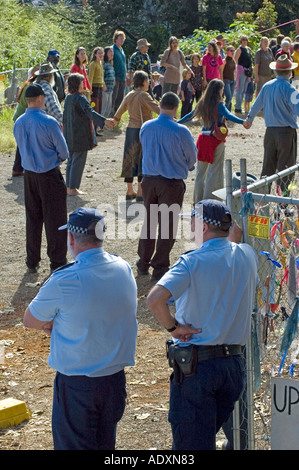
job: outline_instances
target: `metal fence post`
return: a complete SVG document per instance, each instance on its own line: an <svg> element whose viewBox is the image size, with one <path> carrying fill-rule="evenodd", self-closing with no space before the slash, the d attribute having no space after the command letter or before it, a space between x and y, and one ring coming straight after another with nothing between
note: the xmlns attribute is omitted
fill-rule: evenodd
<svg viewBox="0 0 299 470"><path fill-rule="evenodd" d="M226 203L229 209L231 210L232 208L232 189L233 191L232 184L232 161L229 159L228 158L225 162L225 171L226 191Z"/></svg>
<svg viewBox="0 0 299 470"><path fill-rule="evenodd" d="M226 203L229 209L232 210L233 203L232 194L233 190L232 179L232 162L229 158L225 162L225 170L226 192ZM240 403L238 400L235 404L233 412L233 446L234 450L240 450Z"/></svg>
<svg viewBox="0 0 299 470"><path fill-rule="evenodd" d="M248 450L254 450L254 411L253 388L253 365L252 350L251 337L246 345L246 361L247 383L246 396L247 404L247 408L248 416L247 414L248 424L247 432L248 442ZM245 206L245 198L247 190L247 176L246 159L241 159L240 162L241 188L241 204L242 210ZM242 216L243 240L246 244L248 240L248 222L247 224L248 217L246 213Z"/></svg>

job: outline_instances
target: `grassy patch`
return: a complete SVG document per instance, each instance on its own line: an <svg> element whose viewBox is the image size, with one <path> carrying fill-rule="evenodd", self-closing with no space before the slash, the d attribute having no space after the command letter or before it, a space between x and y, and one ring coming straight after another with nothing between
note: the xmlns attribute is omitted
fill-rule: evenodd
<svg viewBox="0 0 299 470"><path fill-rule="evenodd" d="M15 152L16 147L16 143L13 134L13 129L14 123L12 119L15 110L10 108L3 108L0 112L0 126L1 130L0 135L0 153L11 153Z"/></svg>

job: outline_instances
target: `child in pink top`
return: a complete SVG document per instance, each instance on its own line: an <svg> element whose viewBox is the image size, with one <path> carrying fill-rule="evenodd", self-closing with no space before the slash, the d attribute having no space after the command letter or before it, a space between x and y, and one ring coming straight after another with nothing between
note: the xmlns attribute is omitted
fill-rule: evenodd
<svg viewBox="0 0 299 470"><path fill-rule="evenodd" d="M217 45L214 41L208 42L207 50L207 54L204 55L202 59L203 73L203 84L205 88L208 82L213 79L223 79L223 72L224 64L219 52Z"/></svg>

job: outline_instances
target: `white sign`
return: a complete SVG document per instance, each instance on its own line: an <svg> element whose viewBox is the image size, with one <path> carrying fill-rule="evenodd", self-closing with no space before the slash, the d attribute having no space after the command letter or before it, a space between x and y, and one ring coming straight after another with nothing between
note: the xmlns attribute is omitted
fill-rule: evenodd
<svg viewBox="0 0 299 470"><path fill-rule="evenodd" d="M276 377L272 379L272 390L271 435L271 450L299 450L299 380L287 379Z"/></svg>

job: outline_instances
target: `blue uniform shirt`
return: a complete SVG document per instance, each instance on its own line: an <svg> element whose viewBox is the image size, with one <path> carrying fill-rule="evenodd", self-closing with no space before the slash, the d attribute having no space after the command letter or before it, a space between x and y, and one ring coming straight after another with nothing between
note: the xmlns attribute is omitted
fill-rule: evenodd
<svg viewBox="0 0 299 470"><path fill-rule="evenodd" d="M175 122L173 118L166 114L161 113L158 118L145 122L140 131L140 140L142 145L143 161L142 159L143 174L153 176L159 175L171 179L186 179L189 171L193 169L197 158L197 149L192 135L188 128Z"/></svg>
<svg viewBox="0 0 299 470"><path fill-rule="evenodd" d="M245 345L250 335L251 315L253 311L255 294L258 279L257 272L257 257L253 248L246 244L238 244L229 242L226 238L216 238L204 242L200 248L182 255L179 261L157 282L170 291L176 304L176 312L175 317L180 324L190 324L192 328L203 328L201 333L193 335L188 344L207 345L232 344Z"/></svg>
<svg viewBox="0 0 299 470"><path fill-rule="evenodd" d="M247 118L249 122L252 122L255 116L263 109L265 123L267 127L285 127L298 128L297 117L299 114L299 94L288 78L284 76L277 76L276 78L268 82L263 86L250 110Z"/></svg>
<svg viewBox="0 0 299 470"><path fill-rule="evenodd" d="M58 166L63 161L67 159L69 154L67 145L60 126L55 118L47 115L45 111L38 108L27 108L24 114L17 119L14 125L14 135L21 154L22 165L25 170L31 171L37 173L43 173L49 171Z"/></svg>
<svg viewBox="0 0 299 470"><path fill-rule="evenodd" d="M122 258L109 254L101 248L94 248L80 253L73 264L53 273L49 280L44 284L35 298L29 305L29 310L34 317L42 321L50 321L54 319L54 323L51 338L51 347L48 363L54 369L66 375L84 375L93 377L110 375L116 373L125 367L134 365L137 330L136 312L137 308L137 292L136 283L130 267Z"/></svg>

